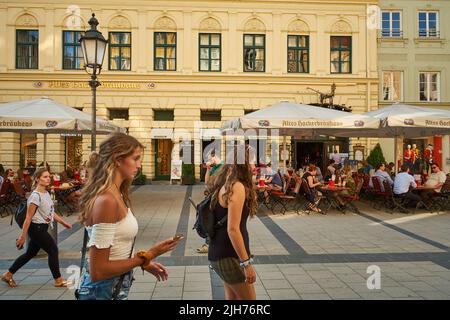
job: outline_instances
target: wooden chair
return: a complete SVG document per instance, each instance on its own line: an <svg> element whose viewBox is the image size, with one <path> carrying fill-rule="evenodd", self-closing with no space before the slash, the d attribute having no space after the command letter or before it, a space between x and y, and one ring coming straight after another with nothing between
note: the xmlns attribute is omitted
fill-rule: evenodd
<svg viewBox="0 0 450 320"><path fill-rule="evenodd" d="M406 208L405 199L394 194L392 188L390 184L386 179L385 181L383 181L385 192L387 197L386 198L387 201L386 206L390 211L392 214L397 209L404 213L409 213L409 210Z"/></svg>
<svg viewBox="0 0 450 320"><path fill-rule="evenodd" d="M0 192L0 217L4 217L10 214L13 214L12 206L11 189L11 183L9 179L5 179L1 187Z"/></svg>
<svg viewBox="0 0 450 320"><path fill-rule="evenodd" d="M347 195L349 196L343 195L342 196L344 200L351 210L358 214L360 214L361 213L357 207L355 206L353 202L361 200L360 199L360 195L364 181L363 179L357 179L356 183L356 187L355 192L353 195Z"/></svg>

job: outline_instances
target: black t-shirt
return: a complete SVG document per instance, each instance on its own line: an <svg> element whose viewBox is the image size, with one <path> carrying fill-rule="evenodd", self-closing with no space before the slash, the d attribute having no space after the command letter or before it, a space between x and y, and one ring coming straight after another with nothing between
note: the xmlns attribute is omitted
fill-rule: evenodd
<svg viewBox="0 0 450 320"><path fill-rule="evenodd" d="M213 261L217 261L224 258L233 257L240 259L235 251L228 234L227 229L227 225L225 225L220 228L216 230L214 238L210 240L208 252L208 260ZM240 230L243 237L244 243L248 256L250 256L249 242L249 238L247 229L246 225L249 215L249 211L248 206L244 204L242 215L240 223ZM228 214L228 208L223 208L218 201L214 210L214 212L216 221L220 221L224 216Z"/></svg>

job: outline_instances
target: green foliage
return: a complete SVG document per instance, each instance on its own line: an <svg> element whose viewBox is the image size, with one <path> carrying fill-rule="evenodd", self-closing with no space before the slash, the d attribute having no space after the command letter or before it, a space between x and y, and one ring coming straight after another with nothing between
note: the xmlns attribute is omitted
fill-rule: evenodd
<svg viewBox="0 0 450 320"><path fill-rule="evenodd" d="M375 168L378 164L386 162L380 145L379 142L375 147L370 153L369 157L367 159L368 163L374 167Z"/></svg>
<svg viewBox="0 0 450 320"><path fill-rule="evenodd" d="M194 168L194 164L184 164L183 162L182 167L182 178L181 180L182 184L187 185L191 185L195 183Z"/></svg>
<svg viewBox="0 0 450 320"><path fill-rule="evenodd" d="M132 183L134 185L144 185L146 184L147 176L142 173L142 169L139 169L139 170L134 179Z"/></svg>
<svg viewBox="0 0 450 320"><path fill-rule="evenodd" d="M194 176L194 164L184 164L183 162L182 167L182 177L187 177Z"/></svg>

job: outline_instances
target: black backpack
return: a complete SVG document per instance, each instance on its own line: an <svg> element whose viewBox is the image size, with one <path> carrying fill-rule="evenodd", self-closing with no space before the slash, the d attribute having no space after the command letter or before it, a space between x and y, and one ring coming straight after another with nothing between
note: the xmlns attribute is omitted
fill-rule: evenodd
<svg viewBox="0 0 450 320"><path fill-rule="evenodd" d="M193 227L197 232L200 237L205 238L214 238L216 230L226 225L227 216L223 217L221 220L216 222L215 216L213 212L210 208L211 201L211 197L209 194L206 198L196 205L190 197L189 199L196 210L196 220Z"/></svg>
<svg viewBox="0 0 450 320"><path fill-rule="evenodd" d="M11 219L10 225L12 225L13 219L13 217L21 230L22 228L26 218L27 210L27 200L23 200L16 209L15 213ZM41 194L37 193L39 197L39 201L41 201L40 195Z"/></svg>

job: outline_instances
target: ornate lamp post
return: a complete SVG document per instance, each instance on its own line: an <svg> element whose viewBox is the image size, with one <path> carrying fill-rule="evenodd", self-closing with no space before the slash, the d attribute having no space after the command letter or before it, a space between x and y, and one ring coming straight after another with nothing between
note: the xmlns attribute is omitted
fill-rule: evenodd
<svg viewBox="0 0 450 320"><path fill-rule="evenodd" d="M97 75L100 74L108 41L103 36L97 29L99 23L92 12L92 17L88 22L91 27L91 29L85 32L85 35L81 37L79 41L82 49L84 61L84 69L91 77L89 84L92 90L92 121L91 144L91 151L96 151L96 88L101 85L97 79Z"/></svg>

